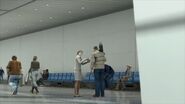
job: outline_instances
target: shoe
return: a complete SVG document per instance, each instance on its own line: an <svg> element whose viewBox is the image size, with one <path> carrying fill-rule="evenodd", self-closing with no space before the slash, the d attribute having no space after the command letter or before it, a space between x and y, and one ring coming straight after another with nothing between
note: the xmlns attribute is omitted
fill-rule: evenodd
<svg viewBox="0 0 185 104"><path fill-rule="evenodd" d="M35 93L31 90L30 89L30 93L34 94Z"/></svg>
<svg viewBox="0 0 185 104"><path fill-rule="evenodd" d="M98 97L100 96L93 95L93 97Z"/></svg>
<svg viewBox="0 0 185 104"><path fill-rule="evenodd" d="M82 97L79 95L74 95L74 97Z"/></svg>
<svg viewBox="0 0 185 104"><path fill-rule="evenodd" d="M40 91L36 91L36 94L40 93L38 92Z"/></svg>
<svg viewBox="0 0 185 104"><path fill-rule="evenodd" d="M35 87L36 93L37 95L39 93L38 89L39 88Z"/></svg>
<svg viewBox="0 0 185 104"><path fill-rule="evenodd" d="M17 92L15 90L12 95L17 95Z"/></svg>
<svg viewBox="0 0 185 104"><path fill-rule="evenodd" d="M34 87L32 87L32 90L31 88L30 93L34 94Z"/></svg>

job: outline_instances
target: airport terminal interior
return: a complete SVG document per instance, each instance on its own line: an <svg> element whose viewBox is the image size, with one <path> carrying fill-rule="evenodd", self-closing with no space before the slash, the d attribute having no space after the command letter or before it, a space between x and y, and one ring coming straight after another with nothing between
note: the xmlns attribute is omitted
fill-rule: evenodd
<svg viewBox="0 0 185 104"><path fill-rule="evenodd" d="M185 14L184 0L171 1L167 0L160 1L158 0L0 0L0 104L185 104L185 75L184 77L185 48L184 44L185 40ZM178 63L173 61L178 59ZM176 72L179 72L177 76Z"/></svg>

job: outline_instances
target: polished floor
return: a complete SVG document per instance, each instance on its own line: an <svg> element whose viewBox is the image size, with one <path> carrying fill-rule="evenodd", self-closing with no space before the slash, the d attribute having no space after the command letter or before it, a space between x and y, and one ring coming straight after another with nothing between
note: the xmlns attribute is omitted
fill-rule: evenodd
<svg viewBox="0 0 185 104"><path fill-rule="evenodd" d="M24 86L19 88L19 92L18 95L15 96L11 95L9 86L0 84L0 104L141 104L141 99L140 92L130 91L112 91L108 90L104 93L106 93L106 96L103 98L93 98L92 96L94 92L94 90L92 89L80 89L81 97L73 97L73 89L71 88L53 87L41 87L39 88L40 92L38 95L34 95L29 92L30 91L30 87L28 86Z"/></svg>

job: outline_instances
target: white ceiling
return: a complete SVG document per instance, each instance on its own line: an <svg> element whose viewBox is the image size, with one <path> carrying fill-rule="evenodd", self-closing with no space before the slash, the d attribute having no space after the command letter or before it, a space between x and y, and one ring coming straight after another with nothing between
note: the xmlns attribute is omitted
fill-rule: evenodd
<svg viewBox="0 0 185 104"><path fill-rule="evenodd" d="M133 7L132 0L0 0L0 40L2 40L22 35L42 30L50 28L57 26L66 24L78 21L95 17L115 12L132 8Z"/></svg>

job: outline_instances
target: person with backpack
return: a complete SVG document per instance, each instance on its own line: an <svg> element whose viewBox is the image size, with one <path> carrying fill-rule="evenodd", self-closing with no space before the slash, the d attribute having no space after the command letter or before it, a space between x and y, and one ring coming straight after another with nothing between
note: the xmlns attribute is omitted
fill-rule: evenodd
<svg viewBox="0 0 185 104"><path fill-rule="evenodd" d="M32 60L29 72L31 76L31 81L32 87L30 92L33 94L34 94L34 88L36 90L36 94L38 94L39 93L37 81L40 79L40 74L39 76L40 72L39 74L40 64L40 63L41 62L37 61L37 56L34 56L33 58L33 62Z"/></svg>

